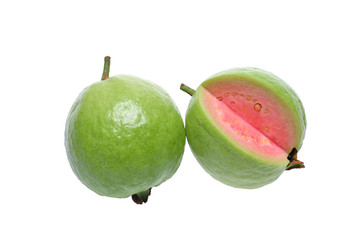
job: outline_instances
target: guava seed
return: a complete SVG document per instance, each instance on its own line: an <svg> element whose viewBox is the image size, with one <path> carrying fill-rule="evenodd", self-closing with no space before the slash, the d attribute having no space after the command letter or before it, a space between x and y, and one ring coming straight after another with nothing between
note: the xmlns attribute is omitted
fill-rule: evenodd
<svg viewBox="0 0 361 240"><path fill-rule="evenodd" d="M262 105L260 103L256 103L254 106L254 110L258 112L262 109Z"/></svg>

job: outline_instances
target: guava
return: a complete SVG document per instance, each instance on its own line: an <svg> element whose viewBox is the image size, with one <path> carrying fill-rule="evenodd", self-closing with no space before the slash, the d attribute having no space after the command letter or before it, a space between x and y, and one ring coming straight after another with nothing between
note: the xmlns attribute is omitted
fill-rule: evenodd
<svg viewBox="0 0 361 240"><path fill-rule="evenodd" d="M216 74L207 79L195 91L184 84L180 85L182 90L192 95L186 114L186 134L189 145L194 155L200 164L212 177L225 184L233 187L251 189L261 187L274 181L286 170L294 168L303 168L305 164L297 159L297 153L300 149L305 136L306 124L306 118L303 105L296 93L289 85L278 77L267 71L255 68L234 68Z"/></svg>
<svg viewBox="0 0 361 240"><path fill-rule="evenodd" d="M118 198L125 198L131 196L135 202L140 204L147 201L151 188L159 185L172 177L180 165L184 150L185 140L185 132L183 120L175 104L167 92L152 82L128 75L117 75L109 78L110 57L106 57L102 80L91 85L84 89L77 98L71 108L66 121L65 136L65 145L68 159L73 172L84 185L99 195Z"/></svg>

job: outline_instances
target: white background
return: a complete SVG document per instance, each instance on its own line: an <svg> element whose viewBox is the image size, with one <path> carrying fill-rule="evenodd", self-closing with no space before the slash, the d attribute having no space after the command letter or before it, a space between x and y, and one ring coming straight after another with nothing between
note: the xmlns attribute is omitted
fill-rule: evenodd
<svg viewBox="0 0 361 240"><path fill-rule="evenodd" d="M0 173L0 239L329 239L360 239L361 207L360 107L361 17L358 1L226 1L44 1L0 1L0 48L0 123L1 158ZM268 70L279 76L295 89L305 105L308 123L305 141L298 157L305 162L307 168L287 171L274 183L256 190L235 189L222 184L212 178L198 165L187 144L181 166L173 178L154 189L147 204L137 205L129 199L117 199L98 196L81 184L72 172L67 160L64 145L64 127L67 114L73 102L83 88L101 79L103 59L107 54L112 57L110 75L129 74L153 81L170 93L184 117L190 97L179 89L179 84L183 82L194 88L213 73L233 67L256 67Z"/></svg>

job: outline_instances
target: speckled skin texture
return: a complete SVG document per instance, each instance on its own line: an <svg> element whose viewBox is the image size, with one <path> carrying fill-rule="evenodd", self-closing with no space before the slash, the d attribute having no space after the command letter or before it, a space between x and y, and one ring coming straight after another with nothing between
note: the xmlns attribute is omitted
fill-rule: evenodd
<svg viewBox="0 0 361 240"><path fill-rule="evenodd" d="M215 74L199 86L192 98L187 111L186 118L186 127L187 139L193 153L203 168L214 178L227 185L239 188L259 188L276 180L282 173L289 162L286 158L283 162L273 162L266 159L262 159L242 149L234 140L229 138L210 116L206 109L205 104L202 100L202 94L206 89L208 84L222 84L223 79L238 81L240 79L247 79L255 83L273 93L278 97L278 101L283 101L289 106L289 110L296 120L298 124L297 134L294 135L298 144L294 147L299 150L302 144L304 138L306 126L306 119L304 109L300 100L294 91L283 81L271 73L260 69L252 68L235 68Z"/></svg>
<svg viewBox="0 0 361 240"><path fill-rule="evenodd" d="M89 188L100 195L123 198L158 185L172 177L180 165L184 150L185 140L185 133L183 121L176 106L168 94L158 86L152 83L132 76L122 75L117 75L106 80L97 82L83 90L72 106L66 122L65 137L65 145L70 165L79 180Z"/></svg>

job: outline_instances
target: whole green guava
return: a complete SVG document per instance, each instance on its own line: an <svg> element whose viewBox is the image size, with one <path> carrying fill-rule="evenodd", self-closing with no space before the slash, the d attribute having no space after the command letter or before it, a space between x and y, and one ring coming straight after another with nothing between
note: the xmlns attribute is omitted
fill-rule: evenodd
<svg viewBox="0 0 361 240"><path fill-rule="evenodd" d="M185 140L185 131L182 118L175 104L167 93L160 87L148 81L133 76L123 75L118 75L108 78L110 58L106 56L103 79L84 89L78 97L71 108L66 122L65 135L65 146L69 162L73 171L80 181L90 189L100 195L119 198L125 198L131 196L136 203L146 202L151 188L160 184L172 177L180 165L184 150Z"/></svg>

